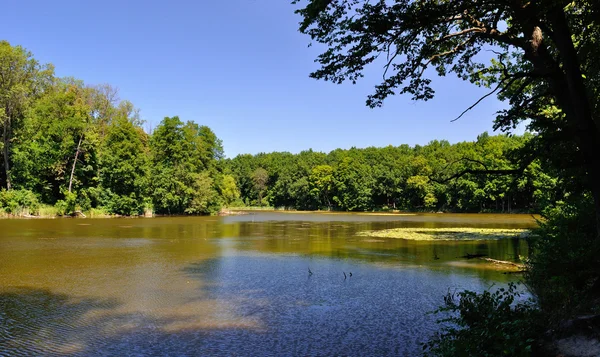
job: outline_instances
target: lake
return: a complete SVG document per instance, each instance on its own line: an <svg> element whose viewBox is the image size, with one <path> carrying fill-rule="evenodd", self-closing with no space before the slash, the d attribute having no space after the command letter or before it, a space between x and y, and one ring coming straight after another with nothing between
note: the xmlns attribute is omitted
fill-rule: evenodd
<svg viewBox="0 0 600 357"><path fill-rule="evenodd" d="M469 289L478 291L519 279L516 274L503 274L496 266L477 260L459 258L467 254L486 254L495 259L514 260L527 255L527 243L517 238L488 241L412 241L401 239L376 239L355 235L359 231L403 227L460 227L527 228L535 224L531 215L453 214L380 215L372 214L251 212L246 215L222 217L171 217L103 219L22 219L0 220L0 356L33 355L80 356L136 355L203 356L319 356L325 355L370 356L411 356L420 354L421 346L436 330L435 316L428 313L443 303L442 296L449 290Z"/></svg>

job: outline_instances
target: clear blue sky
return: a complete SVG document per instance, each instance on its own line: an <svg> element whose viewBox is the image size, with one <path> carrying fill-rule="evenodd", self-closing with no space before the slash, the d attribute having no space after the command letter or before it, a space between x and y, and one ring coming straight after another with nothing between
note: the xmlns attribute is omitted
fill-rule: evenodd
<svg viewBox="0 0 600 357"><path fill-rule="evenodd" d="M80 1L39 1L5 0L2 7L3 17L0 27L0 36L15 45L23 45L42 63L53 62L58 76L73 76L91 84L109 83L119 89L121 98L132 101L150 127L156 126L164 116L179 115L182 120L192 120L212 128L223 141L226 155L232 157L238 154L277 151L297 152L309 148L325 152L338 148L415 144L424 144L434 139L446 139L452 142L475 139L482 131L491 131L494 112L503 105L491 97L457 122L449 122L485 92L450 76L436 80L437 97L429 102L413 102L407 97L389 98L382 109L370 109L365 106L365 99L381 76L381 68L371 68L365 80L356 85L337 85L308 78L309 72L317 67L313 62L319 48L308 48L309 38L296 31L299 18L289 0L152 1L126 0Z"/></svg>

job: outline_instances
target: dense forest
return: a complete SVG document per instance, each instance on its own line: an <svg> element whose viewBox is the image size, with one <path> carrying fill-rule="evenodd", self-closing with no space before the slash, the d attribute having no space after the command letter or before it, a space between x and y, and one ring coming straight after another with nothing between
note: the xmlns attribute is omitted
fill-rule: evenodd
<svg viewBox="0 0 600 357"><path fill-rule="evenodd" d="M211 129L191 121L184 122L177 117L166 117L150 135L143 130L139 112L131 102L119 100L117 90L109 85L87 85L82 81L71 78L56 78L51 65L40 65L29 52L21 47L2 41L0 45L0 110L2 141L0 145L3 159L0 165L0 179L2 186L0 193L0 209L9 214L35 214L45 205L55 206L50 212L58 215L71 214L78 211L98 211L109 214L136 215L151 211L162 214L212 214L236 196L235 182L230 176L223 174L223 150L221 142Z"/></svg>
<svg viewBox="0 0 600 357"><path fill-rule="evenodd" d="M562 197L560 181L548 173L537 160L520 169L516 168L520 152L533 135L516 136L502 135L493 136L483 133L474 142L463 142L452 145L446 141L433 141L423 146L417 145L413 147L406 145L347 150L337 149L327 154L313 151L304 151L296 155L283 152L253 155L240 155L227 161L227 167L235 178L245 204L257 206L266 205L304 210L331 210L364 211L394 209L409 210L476 212L491 211L504 212L523 211L539 211L550 202ZM518 175L500 175L505 171L519 171Z"/></svg>
<svg viewBox="0 0 600 357"><path fill-rule="evenodd" d="M480 135L475 142L464 142L452 145L446 141L433 141L426 145L357 149L337 149L327 154L310 150L295 154L278 152L254 155L240 155L232 159L224 158L222 143L211 129L191 121L184 122L178 117L167 117L150 133L145 132L139 112L132 103L119 99L117 90L108 85L87 85L76 78L55 78L52 65L41 65L23 48L0 42L2 150L0 208L7 214L36 214L44 205L54 207L50 212L60 215L91 211L104 214L137 215L152 212L160 214L215 214L222 206L268 206L289 209L363 211L394 209L438 211L537 211L561 194L557 180L543 170L539 161L530 162L516 177L493 174L489 170L515 170L519 152L534 136ZM477 172L486 169L487 175Z"/></svg>

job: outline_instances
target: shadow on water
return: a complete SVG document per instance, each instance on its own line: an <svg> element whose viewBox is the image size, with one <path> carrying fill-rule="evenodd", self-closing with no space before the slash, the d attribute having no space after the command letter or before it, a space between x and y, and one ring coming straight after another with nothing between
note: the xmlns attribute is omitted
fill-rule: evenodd
<svg viewBox="0 0 600 357"><path fill-rule="evenodd" d="M54 294L47 290L28 288L9 288L0 290L0 354L9 356L16 355L45 355L49 354L68 355L83 353L91 347L87 344L90 336L94 336L103 331L107 321L95 319L91 320L86 319L87 315L94 311L107 311L117 306L116 301L108 300L72 298L64 294Z"/></svg>
<svg viewBox="0 0 600 357"><path fill-rule="evenodd" d="M236 353L220 343L215 343L210 334L217 330L222 335L232 335L255 327L240 324L240 318L236 317L237 323L229 325L214 320L194 321L194 313L160 317L156 317L153 311L133 313L123 313L119 311L120 304L115 301L90 298L77 298L63 294L55 294L45 290L25 288L7 288L0 291L0 356L109 356L132 355L231 355Z"/></svg>

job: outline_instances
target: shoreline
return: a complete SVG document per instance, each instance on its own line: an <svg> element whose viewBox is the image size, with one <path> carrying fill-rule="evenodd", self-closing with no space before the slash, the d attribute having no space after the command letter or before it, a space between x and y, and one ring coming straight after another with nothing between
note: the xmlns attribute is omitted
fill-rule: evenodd
<svg viewBox="0 0 600 357"><path fill-rule="evenodd" d="M312 210L296 210L278 209L270 207L237 207L233 208L223 208L216 214L211 216L216 217L247 215L255 213L296 214L338 215L382 216L401 216L454 215L471 216L494 215L519 216L530 216L535 220L543 218L539 213L507 212L459 212L405 211L401 210L387 211L356 211ZM174 215L149 213L133 216L117 215L109 214L92 210L84 212L78 211L70 215L59 215L55 213L34 215L28 214L15 214L0 212L0 220L5 219L59 219L63 218L67 219L110 218L148 218L171 217L210 217L210 215Z"/></svg>

